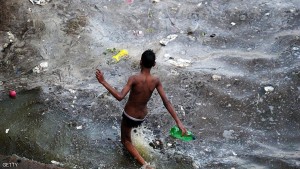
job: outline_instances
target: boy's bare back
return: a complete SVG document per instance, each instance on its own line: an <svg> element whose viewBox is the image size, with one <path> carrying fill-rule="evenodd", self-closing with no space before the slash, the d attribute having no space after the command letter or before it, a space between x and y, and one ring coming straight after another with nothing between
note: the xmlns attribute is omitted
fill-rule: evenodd
<svg viewBox="0 0 300 169"><path fill-rule="evenodd" d="M129 98L127 103L124 109L127 114L135 118L140 119L144 119L148 112L147 109L147 103L151 97L152 94L155 89L159 83L159 78L155 77L150 74L140 73L141 74L134 75L129 78L128 82L131 88Z"/></svg>

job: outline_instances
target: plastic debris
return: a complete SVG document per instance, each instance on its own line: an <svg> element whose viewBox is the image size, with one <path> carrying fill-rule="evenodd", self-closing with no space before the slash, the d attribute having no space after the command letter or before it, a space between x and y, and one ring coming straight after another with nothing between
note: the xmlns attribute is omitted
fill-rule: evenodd
<svg viewBox="0 0 300 169"><path fill-rule="evenodd" d="M231 25L234 26L237 24L235 22L231 22Z"/></svg>
<svg viewBox="0 0 300 169"><path fill-rule="evenodd" d="M218 75L214 75L213 74L212 79L216 81L220 81L222 77Z"/></svg>
<svg viewBox="0 0 300 169"><path fill-rule="evenodd" d="M9 92L9 96L12 98L16 98L16 96L17 94L15 90L10 90Z"/></svg>
<svg viewBox="0 0 300 169"><path fill-rule="evenodd" d="M272 86L265 86L264 89L266 93L269 93L274 91L274 87Z"/></svg>
<svg viewBox="0 0 300 169"><path fill-rule="evenodd" d="M175 61L176 60L168 60L169 63L177 67L186 67L190 65L191 63L191 61L186 59L182 59L180 58Z"/></svg>
<svg viewBox="0 0 300 169"><path fill-rule="evenodd" d="M47 71L48 69L48 62L43 62L41 63L37 66L36 66L31 70L35 73L41 73L43 71Z"/></svg>
<svg viewBox="0 0 300 169"><path fill-rule="evenodd" d="M195 140L195 136L189 131L188 130L186 135L182 135L182 132L176 125L174 126L170 129L170 135L175 138L179 139L183 141L190 141Z"/></svg>
<svg viewBox="0 0 300 169"><path fill-rule="evenodd" d="M63 164L57 161L51 160L51 163L58 166L63 166Z"/></svg>
<svg viewBox="0 0 300 169"><path fill-rule="evenodd" d="M217 35L215 34L211 34L210 37L213 38Z"/></svg>
<svg viewBox="0 0 300 169"><path fill-rule="evenodd" d="M41 64L40 62L40 67L43 69L47 69L48 67L48 62L42 62Z"/></svg>
<svg viewBox="0 0 300 169"><path fill-rule="evenodd" d="M121 49L119 53L118 51L118 54L112 57L112 58L116 60L116 62L119 62L121 58L128 55L128 51L124 49L122 49L122 51Z"/></svg>
<svg viewBox="0 0 300 169"><path fill-rule="evenodd" d="M42 6L48 4L46 3L50 1L48 0L28 0L33 4L41 5Z"/></svg>
<svg viewBox="0 0 300 169"><path fill-rule="evenodd" d="M8 133L10 129L6 129L5 131L6 135Z"/></svg>
<svg viewBox="0 0 300 169"><path fill-rule="evenodd" d="M10 42L13 42L15 40L15 36L10 32L7 32L8 37Z"/></svg>
<svg viewBox="0 0 300 169"><path fill-rule="evenodd" d="M170 42L176 39L178 36L177 34L173 34L169 35L165 38L159 41L162 46L165 46Z"/></svg>
<svg viewBox="0 0 300 169"><path fill-rule="evenodd" d="M69 92L73 94L77 92L76 91L72 89L68 89Z"/></svg>
<svg viewBox="0 0 300 169"><path fill-rule="evenodd" d="M169 147L173 146L173 144L171 143L167 143L168 148Z"/></svg>
<svg viewBox="0 0 300 169"><path fill-rule="evenodd" d="M83 126L82 125L78 126L75 128L79 130L83 129Z"/></svg>

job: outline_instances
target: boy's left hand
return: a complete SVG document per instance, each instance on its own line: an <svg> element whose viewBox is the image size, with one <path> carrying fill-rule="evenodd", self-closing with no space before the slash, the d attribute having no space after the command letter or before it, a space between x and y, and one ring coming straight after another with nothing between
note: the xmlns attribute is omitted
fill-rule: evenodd
<svg viewBox="0 0 300 169"><path fill-rule="evenodd" d="M186 135L187 134L187 130L183 125L181 122L180 124L178 124L179 129L182 131L182 136Z"/></svg>

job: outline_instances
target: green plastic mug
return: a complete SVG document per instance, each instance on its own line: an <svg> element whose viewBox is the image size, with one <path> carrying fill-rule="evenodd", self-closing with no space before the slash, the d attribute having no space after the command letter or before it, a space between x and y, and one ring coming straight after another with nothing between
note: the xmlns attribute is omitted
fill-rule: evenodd
<svg viewBox="0 0 300 169"><path fill-rule="evenodd" d="M182 136L182 132L176 125L174 126L170 129L170 135L175 138L179 139L183 141L188 141L195 140L195 138L193 134L189 131L186 132L188 133Z"/></svg>

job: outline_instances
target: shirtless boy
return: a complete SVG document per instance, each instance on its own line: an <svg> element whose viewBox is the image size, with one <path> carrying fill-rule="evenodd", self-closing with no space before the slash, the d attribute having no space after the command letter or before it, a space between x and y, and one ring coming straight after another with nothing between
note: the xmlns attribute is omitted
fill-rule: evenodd
<svg viewBox="0 0 300 169"><path fill-rule="evenodd" d="M148 113L147 104L152 94L155 89L157 90L162 100L164 105L175 121L177 125L182 131L185 135L187 131L178 117L171 103L167 98L162 85L159 78L152 76L150 72L152 67L155 66L155 53L151 50L146 50L142 55L140 63L141 69L141 73L129 77L127 84L124 87L121 92L119 92L109 84L105 80L101 71L97 69L96 73L96 77L101 84L120 102L127 94L130 91L129 97L124 109L122 117L121 128L121 142L130 153L140 164L145 165L147 164L137 150L133 145L131 139L131 130L136 127L140 125L145 119Z"/></svg>

